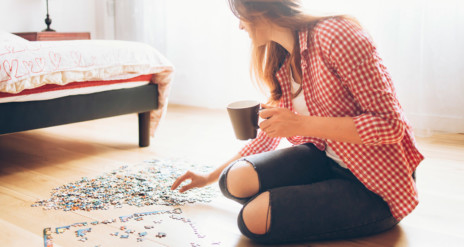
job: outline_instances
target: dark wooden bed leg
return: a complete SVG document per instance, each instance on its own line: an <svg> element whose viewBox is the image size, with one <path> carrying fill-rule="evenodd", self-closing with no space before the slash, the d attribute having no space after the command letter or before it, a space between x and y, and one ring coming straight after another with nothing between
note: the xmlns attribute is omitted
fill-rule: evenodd
<svg viewBox="0 0 464 247"><path fill-rule="evenodd" d="M138 113L139 127L139 146L142 147L146 147L150 145L150 135L149 131L150 127L150 112L144 112L142 113Z"/></svg>

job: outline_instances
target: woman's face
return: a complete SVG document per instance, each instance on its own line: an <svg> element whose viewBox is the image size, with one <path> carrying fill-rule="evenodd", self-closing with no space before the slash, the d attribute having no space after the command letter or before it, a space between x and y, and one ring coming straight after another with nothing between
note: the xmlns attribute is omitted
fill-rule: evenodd
<svg viewBox="0 0 464 247"><path fill-rule="evenodd" d="M270 25L266 25L264 20L258 20L254 22L256 23L251 23L241 19L239 25L239 29L248 32L249 36L252 40L255 45L257 46L261 46L266 44L270 39L271 30Z"/></svg>

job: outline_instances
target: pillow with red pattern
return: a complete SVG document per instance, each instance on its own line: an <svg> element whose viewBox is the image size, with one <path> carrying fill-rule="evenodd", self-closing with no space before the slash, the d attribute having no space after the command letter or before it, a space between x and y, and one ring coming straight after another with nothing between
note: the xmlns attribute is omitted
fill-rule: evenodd
<svg viewBox="0 0 464 247"><path fill-rule="evenodd" d="M29 41L11 33L1 30L0 31L0 42L4 42L19 43L29 42Z"/></svg>

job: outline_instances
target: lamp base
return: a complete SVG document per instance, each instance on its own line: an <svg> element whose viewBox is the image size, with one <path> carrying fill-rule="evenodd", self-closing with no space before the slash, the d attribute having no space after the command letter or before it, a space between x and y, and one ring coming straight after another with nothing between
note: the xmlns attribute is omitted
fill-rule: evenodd
<svg viewBox="0 0 464 247"><path fill-rule="evenodd" d="M50 26L52 22L53 21L49 18L49 14L47 14L46 17L45 22L47 26L47 28L41 31L46 32L55 32L55 30L51 29Z"/></svg>

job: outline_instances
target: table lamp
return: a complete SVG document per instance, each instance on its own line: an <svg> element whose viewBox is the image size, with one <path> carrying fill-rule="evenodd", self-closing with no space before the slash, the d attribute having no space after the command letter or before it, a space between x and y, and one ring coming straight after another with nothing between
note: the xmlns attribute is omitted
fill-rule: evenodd
<svg viewBox="0 0 464 247"><path fill-rule="evenodd" d="M42 31L45 32L55 32L55 30L51 29L50 26L52 22L52 21L49 17L48 4L48 0L46 0L47 13L46 16L45 22L47 26L47 28Z"/></svg>

